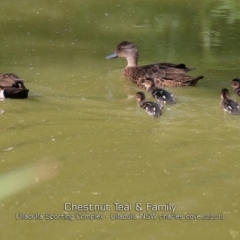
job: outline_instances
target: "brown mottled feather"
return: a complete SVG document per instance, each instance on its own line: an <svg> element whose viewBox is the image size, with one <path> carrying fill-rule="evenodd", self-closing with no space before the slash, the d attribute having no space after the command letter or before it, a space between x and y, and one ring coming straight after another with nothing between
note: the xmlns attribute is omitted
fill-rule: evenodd
<svg viewBox="0 0 240 240"><path fill-rule="evenodd" d="M22 79L21 79L17 76L14 74L11 73L7 74L0 74L0 87L3 89L11 87L22 88L24 89L25 87Z"/></svg>
<svg viewBox="0 0 240 240"><path fill-rule="evenodd" d="M179 64L169 63L161 63L153 64L142 66L137 66L138 60L139 55L137 49L134 44L124 41L117 45L115 53L107 57L108 58L122 57L127 59L128 64L124 70L124 74L126 78L130 80L139 86L140 86L144 79L149 78L153 78L157 86L162 87L167 87L171 86L175 87L186 86L193 86L197 84L198 80L202 79L204 76L193 77L186 75L187 72L192 70L195 68L187 68L184 63Z"/></svg>

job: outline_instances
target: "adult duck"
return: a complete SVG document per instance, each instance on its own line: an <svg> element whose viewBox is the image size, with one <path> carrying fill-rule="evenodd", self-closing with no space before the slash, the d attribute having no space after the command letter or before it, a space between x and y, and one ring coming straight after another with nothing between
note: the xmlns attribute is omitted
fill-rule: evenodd
<svg viewBox="0 0 240 240"><path fill-rule="evenodd" d="M27 98L29 90L25 87L23 80L14 74L10 73L11 74L0 74L0 97L1 99L6 98L13 98L17 99L22 98Z"/></svg>
<svg viewBox="0 0 240 240"><path fill-rule="evenodd" d="M221 100L222 98L221 107L222 109L227 112L234 115L239 115L240 113L240 105L234 100L233 100L230 98L228 89L224 88L221 91Z"/></svg>
<svg viewBox="0 0 240 240"><path fill-rule="evenodd" d="M149 78L153 78L157 86L161 87L168 86L172 86L176 87L183 86L194 86L199 80L203 78L203 76L193 77L186 75L187 72L192 70L196 68L187 68L185 64L181 63L182 64L166 63L159 63L142 66L138 66L138 60L139 56L138 51L136 47L133 43L127 41L123 41L118 44L116 49L114 53L106 57L106 59L110 59L118 57L126 58L127 62L127 65L124 71L125 77L140 86L144 79Z"/></svg>

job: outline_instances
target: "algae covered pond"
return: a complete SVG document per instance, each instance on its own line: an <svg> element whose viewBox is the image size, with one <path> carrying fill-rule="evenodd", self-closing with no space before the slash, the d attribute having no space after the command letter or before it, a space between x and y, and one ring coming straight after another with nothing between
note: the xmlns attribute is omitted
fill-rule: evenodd
<svg viewBox="0 0 240 240"><path fill-rule="evenodd" d="M25 80L25 84L30 90L28 99L21 100L7 99L0 102L0 143L1 239L96 239L101 240L120 239L156 240L163 239L240 239L239 224L240 164L239 160L240 118L223 112L220 108L220 90L225 87L229 88L231 96L236 100L240 100L230 87L231 80L240 76L240 29L240 5L238 1L212 0L129 1L63 0L19 1L5 0L1 2L0 29L1 72L13 72ZM164 108L164 114L158 119L149 116L137 106L134 96L139 89L132 83L124 78L122 71L126 65L125 59L106 60L105 57L114 51L117 44L124 40L134 42L140 53L139 65L160 62L184 63L197 69L189 73L193 76L204 75L195 87L177 88L168 88L176 97L178 104ZM26 220L25 215L30 216L35 220Z"/></svg>

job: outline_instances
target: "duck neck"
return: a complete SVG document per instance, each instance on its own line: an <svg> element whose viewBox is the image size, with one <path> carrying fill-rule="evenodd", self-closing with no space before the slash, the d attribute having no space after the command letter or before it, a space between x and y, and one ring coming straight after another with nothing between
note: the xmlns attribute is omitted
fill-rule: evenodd
<svg viewBox="0 0 240 240"><path fill-rule="evenodd" d="M138 53L135 54L131 56L129 56L125 59L127 59L127 64L128 62L127 67L136 67L138 63L138 56L139 58Z"/></svg>

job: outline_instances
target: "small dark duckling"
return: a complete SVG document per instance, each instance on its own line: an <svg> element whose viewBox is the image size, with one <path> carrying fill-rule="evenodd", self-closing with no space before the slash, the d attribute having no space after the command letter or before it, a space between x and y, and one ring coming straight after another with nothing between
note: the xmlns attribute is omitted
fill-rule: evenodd
<svg viewBox="0 0 240 240"><path fill-rule="evenodd" d="M145 86L147 91L151 93L154 98L159 102L166 104L175 104L176 102L174 95L166 90L162 88L158 87L155 85L155 81L151 78L147 78L143 81L144 82L141 84Z"/></svg>
<svg viewBox="0 0 240 240"><path fill-rule="evenodd" d="M17 88L13 87L9 88L4 88L0 87L0 99L8 98L19 99L23 99L28 97L28 94L29 90L25 88Z"/></svg>
<svg viewBox="0 0 240 240"><path fill-rule="evenodd" d="M236 78L232 80L231 85L233 88L235 93L239 96L240 96L240 79L238 78Z"/></svg>
<svg viewBox="0 0 240 240"><path fill-rule="evenodd" d="M222 100L221 105L222 109L227 112L234 115L239 115L240 113L240 105L234 100L233 100L230 98L228 89L224 88L223 90L222 88L221 94L221 98Z"/></svg>
<svg viewBox="0 0 240 240"><path fill-rule="evenodd" d="M145 100L145 94L142 92L137 92L136 95L137 102L139 106L140 107L144 109L150 116L158 117L162 115L162 110L163 106L161 106L157 103Z"/></svg>

